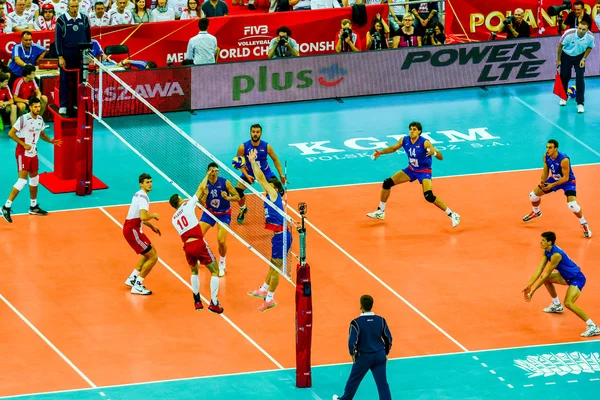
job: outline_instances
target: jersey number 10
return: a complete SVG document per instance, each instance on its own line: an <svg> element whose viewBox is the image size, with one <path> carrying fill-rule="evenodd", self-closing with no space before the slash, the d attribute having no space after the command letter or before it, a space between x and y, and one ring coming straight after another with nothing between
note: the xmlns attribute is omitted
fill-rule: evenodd
<svg viewBox="0 0 600 400"><path fill-rule="evenodd" d="M189 225L187 218L184 216L183 216L177 220L177 223L180 229L182 230Z"/></svg>

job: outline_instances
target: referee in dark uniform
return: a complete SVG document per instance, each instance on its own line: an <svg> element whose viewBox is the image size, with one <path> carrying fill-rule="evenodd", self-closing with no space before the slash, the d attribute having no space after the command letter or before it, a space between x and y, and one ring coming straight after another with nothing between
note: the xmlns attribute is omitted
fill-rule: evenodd
<svg viewBox="0 0 600 400"><path fill-rule="evenodd" d="M88 17L83 14L79 13L79 0L68 0L68 12L60 16L56 21L55 36L55 46L59 60L59 64L62 69L77 69L81 71L82 65L82 55L79 49L79 43L91 43L91 31ZM77 73L67 73L63 70L60 70L60 84L59 99L60 103L59 114L66 114L70 99L72 105L76 106L77 92ZM71 84L71 90L68 89Z"/></svg>
<svg viewBox="0 0 600 400"><path fill-rule="evenodd" d="M371 369L378 391L380 400L391 400L391 395L386 374L387 355L389 354L392 344L392 336L386 321L383 317L375 315L372 311L373 299L370 295L363 295L360 300L362 314L350 323L349 342L348 340L349 351L354 363L343 394L340 398L335 394L332 399L346 400L353 399L360 384L367 372Z"/></svg>

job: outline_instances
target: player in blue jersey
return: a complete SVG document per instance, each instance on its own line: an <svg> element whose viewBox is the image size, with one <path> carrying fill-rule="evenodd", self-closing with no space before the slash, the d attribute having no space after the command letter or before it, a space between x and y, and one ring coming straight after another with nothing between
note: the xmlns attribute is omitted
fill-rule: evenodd
<svg viewBox="0 0 600 400"><path fill-rule="evenodd" d="M204 205L216 219L229 226L231 221L231 212L230 201L239 201L239 196L232 184L226 179L219 176L219 169L216 163L212 162L208 165L207 172L207 184L200 198L200 203ZM217 225L217 235L219 253L220 257L219 264L219 277L225 276L227 247L226 240L228 231L223 226ZM200 225L204 237L209 229L216 224L216 220L205 212L201 216Z"/></svg>
<svg viewBox="0 0 600 400"><path fill-rule="evenodd" d="M292 243L292 235L290 229L291 224L287 224L287 229L284 229L283 202L281 191L281 183L277 182L268 182L257 161L257 150L252 148L248 154L248 158L255 177L258 182L265 191L268 198L277 208L276 210L266 202L264 203L265 225L265 229L269 230L273 232L271 255L271 263L281 270L283 265L283 260L287 255ZM263 312L278 305L274 299L274 292L279 282L279 272L273 268L269 268L264 284L259 289L247 292L250 296L264 299L263 303L258 310Z"/></svg>
<svg viewBox="0 0 600 400"><path fill-rule="evenodd" d="M442 153L432 145L430 141L421 136L422 130L422 125L418 122L411 122L409 125L409 135L401 138L397 143L382 150L376 150L372 156L372 159L376 159L383 154L388 154L397 152L402 147L408 156L409 163L408 167L395 173L392 177L384 180L380 197L380 204L377 210L367 214L368 217L379 219L384 219L385 213L386 203L390 195L391 188L395 185L416 180L421 183L425 200L432 203L445 212L451 219L452 223L452 227L456 227L460 221L460 217L458 213L451 211L440 198L437 198L432 191L432 156L439 160L443 159Z"/></svg>
<svg viewBox="0 0 600 400"><path fill-rule="evenodd" d="M262 128L260 124L253 124L250 129L251 140L245 142L240 145L238 149L237 156L244 156L246 159L246 166L241 169L242 174L241 178L252 186L256 178L248 158L249 152L253 149L257 150L256 162L260 169L263 173L269 183L276 182L281 183L277 186L280 187L280 194L283 194L283 184L286 184L286 178L282 171L281 164L276 155L272 147L266 141L261 140L262 132ZM237 220L238 223L243 223L248 209L245 203L244 193L245 187L242 183L238 182L236 188L240 198L239 202L240 210ZM278 172L281 179L279 181L269 166L267 156L270 156L274 165Z"/></svg>
<svg viewBox="0 0 600 400"><path fill-rule="evenodd" d="M530 194L530 199L532 203L532 212L523 217L523 221L528 222L543 215L540 209L541 197L548 193L563 190L567 200L567 205L572 212L578 217L583 231L584 237L590 238L592 233L584 216L581 207L578 205L576 197L576 179L571 167L570 158L564 153L558 151L559 146L557 140L551 139L546 145L546 152L543 157L543 170L540 183Z"/></svg>
<svg viewBox="0 0 600 400"><path fill-rule="evenodd" d="M568 287L564 301L565 306L569 309L585 322L587 326L587 330L580 335L584 337L596 336L600 335L600 330L580 307L576 306L575 303L579 297L586 282L586 278L581 271L580 267L575 264L562 249L556 246L556 236L554 232L542 232L541 246L543 250L543 257L541 263L523 291L524 293L525 301L529 302L538 288L544 285L552 298L552 304L542 311L549 313L562 313L564 309L558 297L554 284L567 285ZM556 269L557 272L552 272Z"/></svg>

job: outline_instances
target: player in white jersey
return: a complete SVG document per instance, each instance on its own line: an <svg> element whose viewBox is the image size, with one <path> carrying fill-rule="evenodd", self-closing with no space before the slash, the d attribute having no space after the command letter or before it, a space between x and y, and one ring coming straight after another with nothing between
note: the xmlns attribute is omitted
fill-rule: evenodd
<svg viewBox="0 0 600 400"><path fill-rule="evenodd" d="M123 229L123 234L129 245L137 254L141 254L142 257L130 276L125 280L125 285L130 286L132 294L150 295L152 292L143 285L144 280L158 261L157 251L148 238L142 231L142 223L160 236L161 234L160 230L149 222L153 219L159 220L159 215L156 213L149 213L149 199L148 194L152 189L152 179L150 175L145 173L140 175L139 180L140 190L134 194Z"/></svg>
<svg viewBox="0 0 600 400"><path fill-rule="evenodd" d="M211 301L207 309L214 313L221 314L223 310L218 301L219 281L219 269L215 258L204 239L200 224L196 214L196 206L202 193L206 190L208 178L211 171L209 170L206 176L200 184L195 195L190 199L186 201L177 194L172 195L169 201L170 205L177 210L172 218L172 223L184 243L184 250L188 264L191 269L191 283L193 292L195 308L199 312L203 307L199 293L200 282L199 281L197 263L205 265L211 274L210 286L211 294Z"/></svg>
<svg viewBox="0 0 600 400"><path fill-rule="evenodd" d="M38 171L39 167L39 163L37 153L37 143L40 138L49 143L60 146L63 140L49 138L44 131L45 124L43 119L40 115L41 109L41 101L36 97L32 97L28 99L29 103L30 112L19 117L14 125L9 132L9 137L17 142L16 155L18 167L18 179L10 193L8 199L2 209L2 215L7 222L12 223L11 215L11 207L14 200L27 183L27 178L29 175L29 180L31 204L28 214L37 215L47 215L48 213L40 208L37 202L37 195L39 179Z"/></svg>

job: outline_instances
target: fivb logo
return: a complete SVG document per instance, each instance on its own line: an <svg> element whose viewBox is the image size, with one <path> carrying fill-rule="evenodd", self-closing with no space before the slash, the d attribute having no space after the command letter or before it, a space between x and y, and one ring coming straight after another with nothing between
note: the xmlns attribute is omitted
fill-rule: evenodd
<svg viewBox="0 0 600 400"><path fill-rule="evenodd" d="M268 30L268 26L266 25L260 25L258 26L245 26L244 29L244 36L265 35L269 34Z"/></svg>

